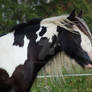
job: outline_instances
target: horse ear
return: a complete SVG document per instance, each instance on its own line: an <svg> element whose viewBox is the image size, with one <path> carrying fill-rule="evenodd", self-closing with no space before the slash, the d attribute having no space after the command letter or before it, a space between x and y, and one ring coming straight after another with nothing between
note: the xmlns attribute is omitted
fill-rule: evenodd
<svg viewBox="0 0 92 92"><path fill-rule="evenodd" d="M82 10L81 10L78 15L79 18L82 18L83 12Z"/></svg>
<svg viewBox="0 0 92 92"><path fill-rule="evenodd" d="M73 21L76 15L75 12L75 8L70 14L68 18L68 19L72 21L72 19Z"/></svg>

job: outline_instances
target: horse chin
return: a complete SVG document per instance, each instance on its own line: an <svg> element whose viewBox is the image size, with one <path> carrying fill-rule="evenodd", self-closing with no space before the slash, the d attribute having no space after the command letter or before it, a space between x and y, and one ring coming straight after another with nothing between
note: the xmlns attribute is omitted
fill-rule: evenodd
<svg viewBox="0 0 92 92"><path fill-rule="evenodd" d="M92 61L92 49L88 54L91 60L91 63ZM92 62L91 64L86 65L86 68L91 69L92 69Z"/></svg>
<svg viewBox="0 0 92 92"><path fill-rule="evenodd" d="M88 54L91 60L92 60L92 49L89 53L88 51Z"/></svg>
<svg viewBox="0 0 92 92"><path fill-rule="evenodd" d="M85 66L85 68L92 69L92 65L90 64L89 64Z"/></svg>
<svg viewBox="0 0 92 92"><path fill-rule="evenodd" d="M89 52L88 51L88 55L91 61L91 63L90 63L87 65L85 65L85 68L92 69L92 50Z"/></svg>

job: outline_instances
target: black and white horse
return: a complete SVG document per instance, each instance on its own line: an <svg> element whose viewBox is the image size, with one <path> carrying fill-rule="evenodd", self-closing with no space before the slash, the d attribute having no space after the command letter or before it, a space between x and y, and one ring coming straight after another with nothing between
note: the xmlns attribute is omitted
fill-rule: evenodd
<svg viewBox="0 0 92 92"><path fill-rule="evenodd" d="M57 55L62 52L63 52L70 57L76 60L77 63L83 67L85 67L92 68L92 42L92 37L90 31L85 22L82 18L82 10L76 17L75 12L75 11L74 9L70 15L63 15L55 17L48 18L42 19L32 19L31 21L17 25L12 28L12 32L8 33L7 34L0 37L0 82L0 92L29 92L30 88L31 88L34 81L39 71L43 66Z"/></svg>

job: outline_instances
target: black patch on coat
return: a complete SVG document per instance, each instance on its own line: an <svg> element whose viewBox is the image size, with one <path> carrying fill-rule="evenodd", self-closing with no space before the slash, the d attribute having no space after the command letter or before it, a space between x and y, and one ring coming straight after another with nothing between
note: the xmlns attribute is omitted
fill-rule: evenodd
<svg viewBox="0 0 92 92"><path fill-rule="evenodd" d="M42 29L40 33L39 32L39 36L43 36L46 32L46 27L42 27Z"/></svg>
<svg viewBox="0 0 92 92"><path fill-rule="evenodd" d="M35 24L37 25L32 25L25 28L24 30L26 30L26 35L29 40L32 39L31 41L36 41L37 36L36 33L40 28L40 24Z"/></svg>
<svg viewBox="0 0 92 92"><path fill-rule="evenodd" d="M58 26L57 27L57 32L59 32L59 33L66 30L65 29L65 28Z"/></svg>
<svg viewBox="0 0 92 92"><path fill-rule="evenodd" d="M1 34L0 35L1 38L3 36L7 34L5 33Z"/></svg>
<svg viewBox="0 0 92 92"><path fill-rule="evenodd" d="M43 19L41 18L35 18L33 19L32 19L26 23L29 25L33 25L40 24L40 21Z"/></svg>
<svg viewBox="0 0 92 92"><path fill-rule="evenodd" d="M42 48L40 52L38 57L40 60L44 60L44 59L49 52L49 51L51 44L50 42L49 44L49 39L45 38L47 39L44 38L41 38L40 42L39 40L39 44Z"/></svg>
<svg viewBox="0 0 92 92"><path fill-rule="evenodd" d="M16 45L17 47L17 45L21 47L24 45L24 40L25 32L24 28L28 26L27 23L21 23L23 24L18 24L13 27L12 29L14 32L14 41L13 45Z"/></svg>
<svg viewBox="0 0 92 92"><path fill-rule="evenodd" d="M27 38L29 38L30 39L30 36L32 36L31 38L33 37L33 38L36 37L35 32L38 30L39 30L40 27L40 21L41 21L41 19L32 19L32 20L30 20L29 22L23 23L22 24L19 24L13 27L12 30L14 30L14 42L13 45L16 45L17 46L18 45L19 47L23 47L24 44L24 37L27 36ZM35 36L33 37L33 36Z"/></svg>
<svg viewBox="0 0 92 92"><path fill-rule="evenodd" d="M55 34L52 38L52 42L51 46L52 48L53 44L54 46L57 40L57 36Z"/></svg>
<svg viewBox="0 0 92 92"><path fill-rule="evenodd" d="M52 38L52 42L50 44L49 40L49 38L48 40L45 36L45 38L40 38L42 39L38 42L41 47L41 49L39 53L39 58L38 56L39 60L43 60L47 57L46 56L50 55L54 55L55 53L55 46L54 46L56 42L57 38L55 34Z"/></svg>
<svg viewBox="0 0 92 92"><path fill-rule="evenodd" d="M7 91L11 88L10 87L8 84L9 75L8 74L5 70L1 69L0 70L0 92L9 92Z"/></svg>

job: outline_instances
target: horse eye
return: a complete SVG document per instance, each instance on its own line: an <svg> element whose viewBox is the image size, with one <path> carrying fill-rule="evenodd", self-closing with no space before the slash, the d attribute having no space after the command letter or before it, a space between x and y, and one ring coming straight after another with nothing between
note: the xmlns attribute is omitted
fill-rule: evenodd
<svg viewBox="0 0 92 92"><path fill-rule="evenodd" d="M76 31L73 31L73 33L79 35L80 37L80 33Z"/></svg>
<svg viewBox="0 0 92 92"><path fill-rule="evenodd" d="M75 21L73 22L77 25L79 25L81 24L77 21Z"/></svg>
<svg viewBox="0 0 92 92"><path fill-rule="evenodd" d="M73 23L69 23L69 25L73 26L74 24Z"/></svg>

